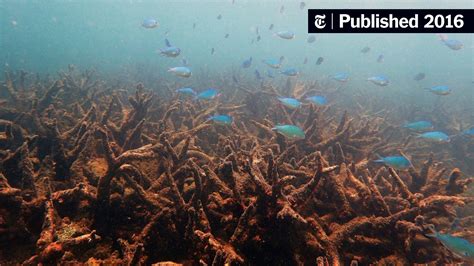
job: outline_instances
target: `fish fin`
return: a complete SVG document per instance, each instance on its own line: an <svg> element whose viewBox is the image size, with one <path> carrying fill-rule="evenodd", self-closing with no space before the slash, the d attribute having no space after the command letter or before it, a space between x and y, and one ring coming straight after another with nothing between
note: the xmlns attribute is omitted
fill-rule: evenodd
<svg viewBox="0 0 474 266"><path fill-rule="evenodd" d="M165 44L167 47L171 47L171 45L168 39L166 38L165 40Z"/></svg>

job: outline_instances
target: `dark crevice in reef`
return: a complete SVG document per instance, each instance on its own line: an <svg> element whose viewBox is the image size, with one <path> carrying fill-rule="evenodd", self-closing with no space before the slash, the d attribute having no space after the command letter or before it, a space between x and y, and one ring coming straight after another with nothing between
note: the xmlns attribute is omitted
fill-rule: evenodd
<svg viewBox="0 0 474 266"><path fill-rule="evenodd" d="M370 263L382 265L406 265L416 263L452 263L460 261L437 242L424 236L432 224L439 230L447 230L457 215L465 236L469 236L474 222L472 211L456 210L474 200L465 190L472 180L466 173L473 173L473 140L455 139L446 146L421 143L393 124L388 117L361 111L346 112L338 106L317 107L306 105L294 112L273 101L282 92L268 84L255 90L221 79L222 98L206 102L176 97L164 84L162 90L153 93L141 84L112 86L92 71L80 72L71 65L57 80L41 79L25 72L7 72L1 84L0 109L0 264L22 263L26 265L78 263L96 263L129 265L150 264L167 261L189 265L366 265ZM415 164L407 170L399 170L372 163L377 154L407 153ZM292 141L270 129L278 122L297 124L305 130L306 139ZM284 93L301 99L311 92L330 90L313 83L294 83L289 80ZM216 125L205 121L213 113L232 114L235 123L228 126Z"/></svg>

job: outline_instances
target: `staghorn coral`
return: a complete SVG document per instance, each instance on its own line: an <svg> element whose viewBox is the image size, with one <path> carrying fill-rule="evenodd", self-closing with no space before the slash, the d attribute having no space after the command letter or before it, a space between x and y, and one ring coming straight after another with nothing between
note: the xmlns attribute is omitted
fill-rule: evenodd
<svg viewBox="0 0 474 266"><path fill-rule="evenodd" d="M92 71L81 73L72 65L66 72L60 72L58 80L43 80L23 72L6 72L0 109L0 263L47 264L82 263L127 264L179 263L189 265L237 265L254 264L285 265L308 264L327 265L451 263L460 261L438 244L424 236L431 224L446 230L456 217L465 229L463 235L472 240L474 219L471 212L460 209L474 200L466 191L473 179L465 176L460 169L471 171L472 150L450 148L439 151L434 145L414 143L411 136L392 125L389 112L383 117L367 112L347 112L337 106L317 107L311 105L292 111L272 102L278 94L302 97L310 92L326 89L309 83L292 84L290 78L283 92L267 83L257 90L242 86L232 92L231 81L222 78L223 98L209 102L200 102L149 91L140 83L133 89L114 89ZM370 163L376 153L389 154L394 152L407 153L412 157L414 166L403 172ZM290 141L270 129L281 120L301 126L306 134L306 139ZM213 112L230 113L236 120L231 126L212 125L205 119ZM453 144L463 141L472 146L471 140L457 139ZM460 152L468 157L459 162Z"/></svg>

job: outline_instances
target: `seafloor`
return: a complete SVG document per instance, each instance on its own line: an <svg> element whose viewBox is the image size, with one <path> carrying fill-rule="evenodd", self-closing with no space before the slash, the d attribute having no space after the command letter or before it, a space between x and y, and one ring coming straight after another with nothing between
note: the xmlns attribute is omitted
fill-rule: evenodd
<svg viewBox="0 0 474 266"><path fill-rule="evenodd" d="M446 143L424 142L398 125L415 114L422 115L449 130L456 131L462 115L448 112L438 105L437 111L404 106L395 106L365 94L352 95L352 99L321 107L308 104L292 111L277 102L276 96L291 96L300 99L315 93L344 97L344 92L335 86L291 80L281 86L242 81L237 85L227 75L199 77L200 83L211 82L222 94L215 100L203 101L179 97L174 92L176 84L164 82L152 90L141 84L101 77L93 71L80 71L72 67L59 73L57 78L18 71L8 71L0 85L0 264L48 265L86 263L90 265L176 265L411 265L419 263L443 264L463 262L437 241L426 236L433 228L474 241L472 207L465 206L473 200L472 194L466 193L474 172L474 140L459 136ZM379 155L401 154L411 159L413 166L406 170L398 170L371 162ZM296 124L305 130L306 139L290 140L270 129L278 123ZM219 125L206 121L209 116L218 113L231 114L235 121L230 125Z"/></svg>

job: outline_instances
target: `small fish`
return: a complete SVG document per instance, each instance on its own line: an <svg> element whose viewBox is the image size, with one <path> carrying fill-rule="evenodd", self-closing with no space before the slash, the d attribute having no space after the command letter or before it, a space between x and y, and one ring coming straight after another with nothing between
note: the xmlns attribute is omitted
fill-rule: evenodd
<svg viewBox="0 0 474 266"><path fill-rule="evenodd" d="M295 68L289 67L291 68L286 68L285 70L281 71L280 70L280 74L282 74L288 76L297 76L299 73L297 69Z"/></svg>
<svg viewBox="0 0 474 266"><path fill-rule="evenodd" d="M474 259L474 244L463 238L453 236L450 234L444 234L437 232L430 234L425 235L429 237L435 238L440 241L443 245L453 253L458 256L473 263Z"/></svg>
<svg viewBox="0 0 474 266"><path fill-rule="evenodd" d="M250 58L244 61L241 66L243 67L241 68L249 68L251 66L252 62L252 57L250 57Z"/></svg>
<svg viewBox="0 0 474 266"><path fill-rule="evenodd" d="M188 62L186 58L183 58L182 61L183 65L186 66L188 65Z"/></svg>
<svg viewBox="0 0 474 266"><path fill-rule="evenodd" d="M182 77L189 78L192 74L191 70L187 67L176 67L168 69L168 72L172 73L177 76Z"/></svg>
<svg viewBox="0 0 474 266"><path fill-rule="evenodd" d="M307 64L308 63L308 59L306 56L303 62L303 64Z"/></svg>
<svg viewBox="0 0 474 266"><path fill-rule="evenodd" d="M404 169L408 168L411 164L409 160L406 157L402 156L388 156L386 157L380 157L380 159L372 161L376 163L382 163L386 165L394 168L398 170Z"/></svg>
<svg viewBox="0 0 474 266"><path fill-rule="evenodd" d="M195 29L197 24L195 23L193 23L193 29Z"/></svg>
<svg viewBox="0 0 474 266"><path fill-rule="evenodd" d="M270 78L274 78L275 77L273 73L269 70L266 70L265 72L266 76Z"/></svg>
<svg viewBox="0 0 474 266"><path fill-rule="evenodd" d="M259 71L258 70L254 70L256 71L254 72L257 80L262 80L263 79L262 76L261 76Z"/></svg>
<svg viewBox="0 0 474 266"><path fill-rule="evenodd" d="M305 133L300 127L293 125L278 125L271 129L274 131L276 131L281 134L288 138L293 139L304 139L305 137Z"/></svg>
<svg viewBox="0 0 474 266"><path fill-rule="evenodd" d="M259 29L258 25L255 29L255 32L258 36L259 34Z"/></svg>
<svg viewBox="0 0 474 266"><path fill-rule="evenodd" d="M308 43L313 43L317 40L316 39L315 35L310 35L309 37L308 35L307 42Z"/></svg>
<svg viewBox="0 0 474 266"><path fill-rule="evenodd" d="M220 13L217 17L218 20L222 19L222 15Z"/></svg>
<svg viewBox="0 0 474 266"><path fill-rule="evenodd" d="M459 50L463 48L464 46L462 42L458 40L453 39L449 39L442 42L448 47L453 50Z"/></svg>
<svg viewBox="0 0 474 266"><path fill-rule="evenodd" d="M273 31L274 25L275 24L270 24L269 28L267 29L271 31L272 29Z"/></svg>
<svg viewBox="0 0 474 266"><path fill-rule="evenodd" d="M316 62L316 65L321 65L323 63L324 59L323 57L319 57Z"/></svg>
<svg viewBox="0 0 474 266"><path fill-rule="evenodd" d="M343 82L347 82L349 77L349 74L345 72L339 72L332 76L332 80L333 79L337 81Z"/></svg>
<svg viewBox="0 0 474 266"><path fill-rule="evenodd" d="M430 140L441 142L449 142L449 136L446 134L442 132L438 131L431 131L419 135L418 137Z"/></svg>
<svg viewBox="0 0 474 266"><path fill-rule="evenodd" d="M207 121L212 121L218 124L225 125L230 125L232 122L232 117L231 117L227 115L214 115L210 117L209 117Z"/></svg>
<svg viewBox="0 0 474 266"><path fill-rule="evenodd" d="M327 101L326 97L318 95L314 96L312 96L305 99L317 105L326 105L328 101Z"/></svg>
<svg viewBox="0 0 474 266"><path fill-rule="evenodd" d="M432 93L437 95L444 96L448 95L452 92L451 91L448 86L440 85L438 86L434 86L430 88L426 88L426 90L430 91Z"/></svg>
<svg viewBox="0 0 474 266"><path fill-rule="evenodd" d="M211 55L213 55L215 51L215 49L213 48L211 48Z"/></svg>
<svg viewBox="0 0 474 266"><path fill-rule="evenodd" d="M276 33L275 34L275 35L283 39L289 40L294 39L295 35L292 31L280 31Z"/></svg>
<svg viewBox="0 0 474 266"><path fill-rule="evenodd" d="M284 11L285 9L285 7L283 5L280 7L280 11L279 11L281 15Z"/></svg>
<svg viewBox="0 0 474 266"><path fill-rule="evenodd" d="M458 50L462 49L464 45L463 44L461 41L453 39L449 39L447 35L445 34L438 34L439 38L440 38L441 42L451 49L454 50Z"/></svg>
<svg viewBox="0 0 474 266"><path fill-rule="evenodd" d="M377 59L377 63L380 63L384 62L384 55L382 54L380 54Z"/></svg>
<svg viewBox="0 0 474 266"><path fill-rule="evenodd" d="M465 135L467 135L474 136L474 127L471 128L466 130L464 130L462 134Z"/></svg>
<svg viewBox="0 0 474 266"><path fill-rule="evenodd" d="M261 40L261 36L259 34L256 39L257 42Z"/></svg>
<svg viewBox="0 0 474 266"><path fill-rule="evenodd" d="M229 36L229 34L227 32L224 37L225 38L227 39Z"/></svg>
<svg viewBox="0 0 474 266"><path fill-rule="evenodd" d="M414 131L420 132L429 130L433 129L433 126L431 122L427 121L415 121L417 122L413 122L405 124L403 127Z"/></svg>
<svg viewBox="0 0 474 266"><path fill-rule="evenodd" d="M157 20L152 18L148 18L144 20L143 19L142 25L145 29L146 28L150 29L155 28L159 26L159 24Z"/></svg>
<svg viewBox="0 0 474 266"><path fill-rule="evenodd" d="M262 62L272 68L273 68L277 69L281 67L282 63L283 59L284 61L284 56L282 56L278 59L268 59L262 60Z"/></svg>
<svg viewBox="0 0 474 266"><path fill-rule="evenodd" d="M196 94L196 93L192 88L186 87L188 88L181 88L176 90L176 92L184 95L188 95L195 96Z"/></svg>
<svg viewBox="0 0 474 266"><path fill-rule="evenodd" d="M413 79L416 81L420 81L424 79L426 77L425 73L421 72L419 73L416 75L415 75Z"/></svg>
<svg viewBox="0 0 474 266"><path fill-rule="evenodd" d="M219 95L217 90L212 88L210 88L208 89L203 91L199 93L196 97L197 99L206 100L210 100L215 98Z"/></svg>
<svg viewBox="0 0 474 266"><path fill-rule="evenodd" d="M300 5L299 6L301 10L305 8L306 4L305 2L300 2Z"/></svg>
<svg viewBox="0 0 474 266"><path fill-rule="evenodd" d="M235 76L234 74L232 77L234 83L238 83L238 81L236 77Z"/></svg>
<svg viewBox="0 0 474 266"><path fill-rule="evenodd" d="M295 109L301 106L301 102L294 98L286 97L278 97L277 99L285 106L291 109Z"/></svg>
<svg viewBox="0 0 474 266"><path fill-rule="evenodd" d="M160 54L167 57L175 57L179 56L179 55L181 51L179 48L175 47L165 47L167 48L160 49Z"/></svg>
<svg viewBox="0 0 474 266"><path fill-rule="evenodd" d="M376 75L378 76L369 77L367 80L379 86L385 86L389 85L389 80L386 76L382 75Z"/></svg>
<svg viewBox="0 0 474 266"><path fill-rule="evenodd" d="M362 48L360 52L366 54L364 53L368 53L371 49L371 48L367 46L363 48Z"/></svg>

